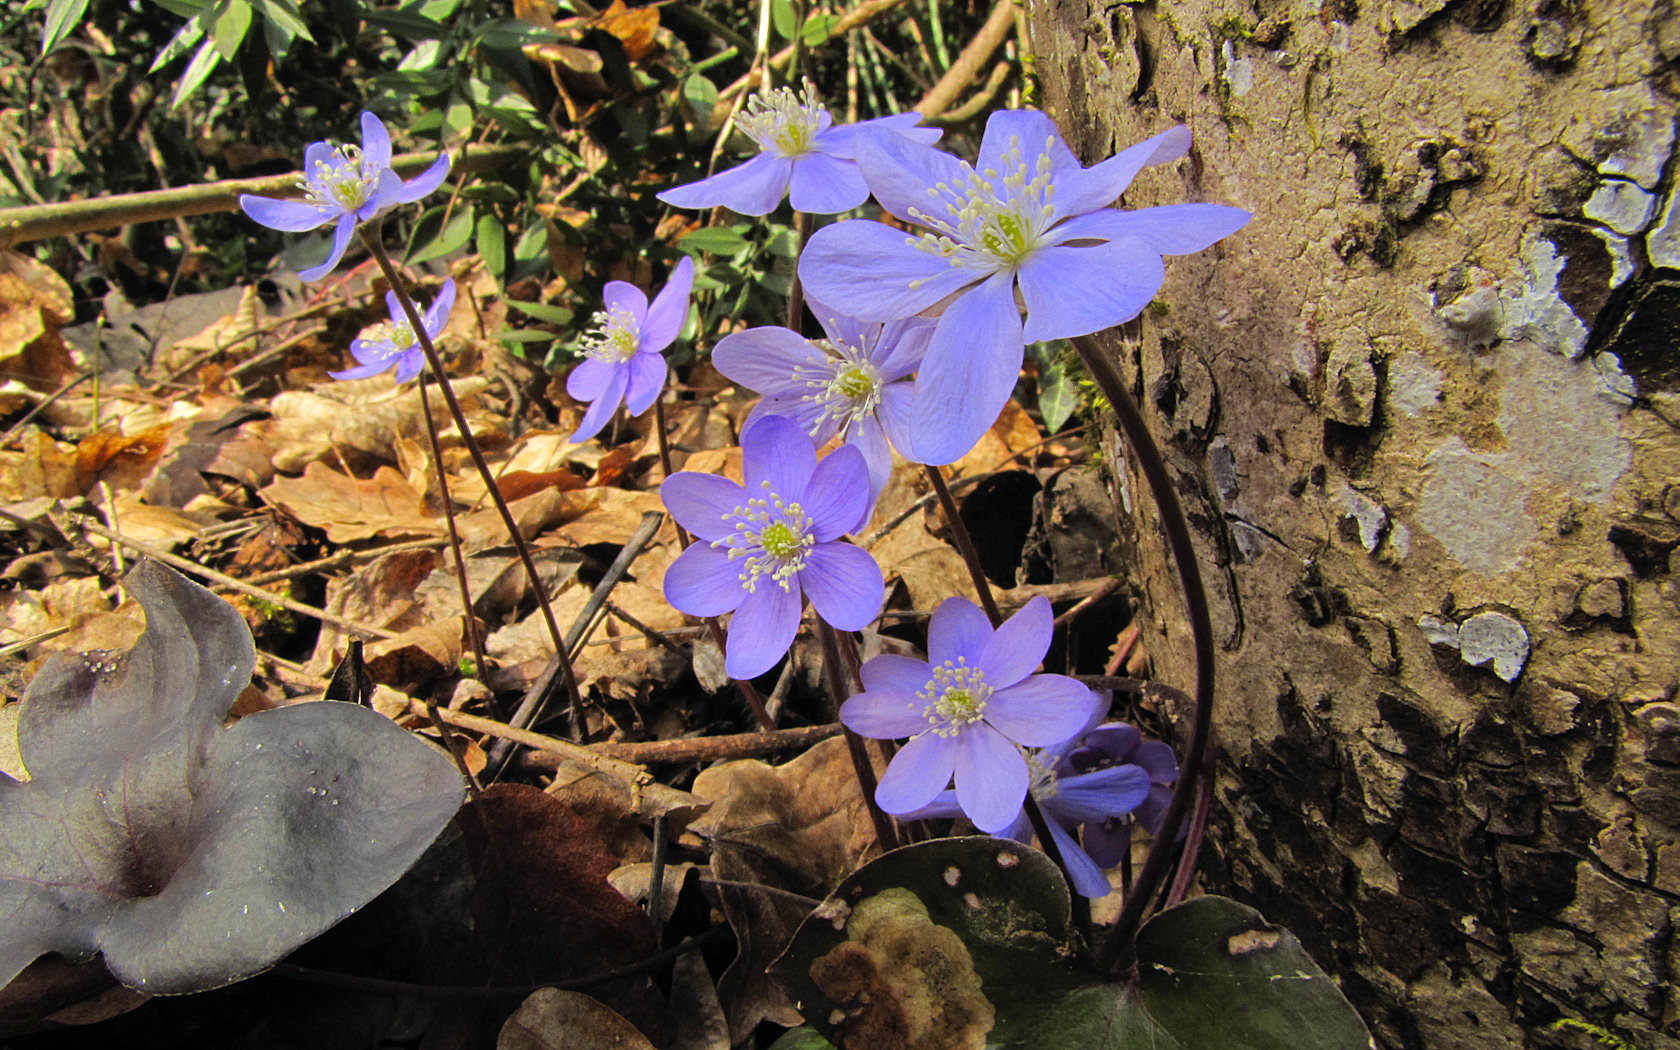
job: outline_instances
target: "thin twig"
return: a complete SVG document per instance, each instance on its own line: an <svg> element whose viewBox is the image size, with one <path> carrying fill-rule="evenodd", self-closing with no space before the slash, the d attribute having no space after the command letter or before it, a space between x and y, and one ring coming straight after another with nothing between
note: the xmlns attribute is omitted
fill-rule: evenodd
<svg viewBox="0 0 1680 1050"><path fill-rule="evenodd" d="M444 747L454 761L467 784L470 796L476 801L483 797L483 789L478 779L467 764L465 744L443 720L435 700L428 696L424 702L427 715L440 736Z"/></svg>
<svg viewBox="0 0 1680 1050"><path fill-rule="evenodd" d="M426 387L428 376L421 375L418 384L421 412L424 421L440 497L446 520L448 545L452 554L469 645L475 660L474 677L481 677L487 673L488 665L475 613L445 468L442 459L440 445Z"/></svg>
<svg viewBox="0 0 1680 1050"><path fill-rule="evenodd" d="M427 539L400 542L362 550L346 550L327 557L251 576L245 582L260 586L348 565L356 561L375 558L401 552L441 548L447 544L448 540L438 537Z"/></svg>
<svg viewBox="0 0 1680 1050"><path fill-rule="evenodd" d="M0 449L4 448L39 414L82 383L93 377L94 372L90 369L67 381L52 393L46 396L36 404L0 436Z"/></svg>
<svg viewBox="0 0 1680 1050"><path fill-rule="evenodd" d="M613 776L632 785L650 783L652 778L641 765L610 756L597 750L562 739L519 728L487 718L445 708L439 708L439 717L450 724L464 730L503 739L512 740L533 751L547 753L569 761L584 764L599 772ZM407 703L410 713L423 717L427 713L422 701L409 697Z"/></svg>
<svg viewBox="0 0 1680 1050"><path fill-rule="evenodd" d="M746 758L759 758L803 749L841 733L843 726L831 724L699 737L634 742L612 741L586 745L587 751L622 760L648 766L680 765ZM536 768L553 770L564 756L533 749L524 756L525 763Z"/></svg>
<svg viewBox="0 0 1680 1050"><path fill-rule="evenodd" d="M991 591L988 579L980 562L977 550L939 467L930 465L923 468L941 505L953 542L964 561L975 587L982 606L994 628L1002 623L1003 619Z"/></svg>
<svg viewBox="0 0 1680 1050"><path fill-rule="evenodd" d="M875 798L878 783L862 737L848 728L844 732L848 751L860 790L869 812L881 848L886 851L896 848L901 844L892 820L880 807ZM844 665L834 629L818 616L815 629L823 652L821 673L833 707L828 715L837 719L840 707L850 694L845 680Z"/></svg>
<svg viewBox="0 0 1680 1050"><path fill-rule="evenodd" d="M913 108L927 119L948 110L965 89L979 78L981 69L1014 30L1016 0L996 0L987 20L940 79Z"/></svg>
<svg viewBox="0 0 1680 1050"><path fill-rule="evenodd" d="M691 655L665 633L649 626L609 600L605 604L605 608L614 616L641 634L650 641L668 650L686 662ZM609 638L590 641L584 644L603 644L620 641L620 637L615 636Z"/></svg>
<svg viewBox="0 0 1680 1050"><path fill-rule="evenodd" d="M1099 952L1099 963L1109 974L1130 968L1135 960L1135 937L1149 903L1165 877L1177 834L1184 821L1206 757L1211 734L1214 697L1215 653L1209 606L1190 533L1165 460L1116 365L1091 336L1079 336L1072 340L1087 370L1113 408L1128 447L1132 451L1151 490L1177 570L1192 636L1195 662L1194 706L1189 740L1180 769L1179 778L1150 851L1115 924ZM1194 865L1194 857L1185 857L1179 862Z"/></svg>

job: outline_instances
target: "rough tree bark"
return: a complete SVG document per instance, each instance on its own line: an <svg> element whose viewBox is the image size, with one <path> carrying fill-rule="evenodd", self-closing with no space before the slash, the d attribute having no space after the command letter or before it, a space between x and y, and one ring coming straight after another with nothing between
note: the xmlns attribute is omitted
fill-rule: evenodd
<svg viewBox="0 0 1680 1050"><path fill-rule="evenodd" d="M1221 639L1216 819L1205 861L1210 887L1246 899L1299 933L1368 1019L1383 1046L1442 1050L1595 1045L1569 1018L1596 1025L1645 1050L1680 1049L1680 702L1680 211L1675 116L1680 90L1680 17L1673 0L1032 0L1027 4L1044 104L1088 162L1180 121L1197 136L1190 159L1140 178L1126 203L1231 202L1254 210L1252 225L1213 251L1169 261L1167 285L1130 340L1111 338L1170 457L1195 528ZM1187 683L1189 643L1160 532L1121 451L1110 448L1159 674Z"/></svg>

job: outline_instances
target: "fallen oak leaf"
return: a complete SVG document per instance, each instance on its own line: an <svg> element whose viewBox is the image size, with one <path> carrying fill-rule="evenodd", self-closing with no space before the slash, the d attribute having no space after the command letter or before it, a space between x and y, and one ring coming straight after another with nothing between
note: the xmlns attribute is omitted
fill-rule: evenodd
<svg viewBox="0 0 1680 1050"><path fill-rule="evenodd" d="M59 655L45 665L19 701L18 747L29 781L0 780L0 987L48 951L79 961L100 952L113 976L129 987L152 994L184 993L223 986L260 972L366 903L407 870L460 806L463 784L448 757L366 708L337 702L305 703L252 715L223 730L222 720L250 677L255 655L250 634L231 605L149 560L130 573L125 585L146 612L147 630L129 652Z"/></svg>
<svg viewBox="0 0 1680 1050"><path fill-rule="evenodd" d="M332 542L341 544L374 537L390 538L435 534L443 530L439 520L423 511L421 496L401 473L390 467L380 467L370 479L363 480L340 473L317 461L307 465L301 478L278 478L259 492L263 498L305 524L323 528Z"/></svg>

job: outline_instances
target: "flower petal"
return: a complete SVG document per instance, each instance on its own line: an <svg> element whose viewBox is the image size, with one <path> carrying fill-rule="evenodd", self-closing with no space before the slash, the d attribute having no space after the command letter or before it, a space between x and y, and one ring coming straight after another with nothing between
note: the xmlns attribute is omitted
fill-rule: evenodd
<svg viewBox="0 0 1680 1050"><path fill-rule="evenodd" d="M1032 677L994 693L986 704L985 719L1012 740L1025 746L1052 747L1078 734L1088 725L1101 702L1089 687L1075 679L1060 675L1046 674Z"/></svg>
<svg viewBox="0 0 1680 1050"><path fill-rule="evenodd" d="M936 665L960 660L977 667L980 655L993 632L990 621L981 609L967 598L951 597L941 602L930 618L928 637L929 663Z"/></svg>
<svg viewBox="0 0 1680 1050"><path fill-rule="evenodd" d="M626 408L630 415L636 416L646 411L661 394L667 374L667 365L661 354L644 352L633 355L628 364L629 377L625 399Z"/></svg>
<svg viewBox="0 0 1680 1050"><path fill-rule="evenodd" d="M1106 875L1093 859L1056 820L1050 818L1047 822L1049 831L1066 868L1073 891L1087 898L1095 899L1107 896L1113 889Z"/></svg>
<svg viewBox="0 0 1680 1050"><path fill-rule="evenodd" d="M897 654L884 653L867 661L862 665L861 674L865 688L873 693L895 692L913 696L926 686L931 676L928 662Z"/></svg>
<svg viewBox="0 0 1680 1050"><path fill-rule="evenodd" d="M793 160L789 186L789 202L796 211L814 214L834 214L856 208L869 198L869 189L855 161L819 152L811 152Z"/></svg>
<svg viewBox="0 0 1680 1050"><path fill-rule="evenodd" d="M885 385L875 414L892 446L908 459L913 437L914 407L914 388L911 382L898 382Z"/></svg>
<svg viewBox="0 0 1680 1050"><path fill-rule="evenodd" d="M930 191L942 183L955 187L965 185L973 169L956 157L889 131L876 129L855 136L853 151L871 193L886 211L907 222L919 223L918 213L933 206Z"/></svg>
<svg viewBox="0 0 1680 1050"><path fill-rule="evenodd" d="M897 751L877 786L876 803L887 813L902 814L926 806L950 783L955 766L956 752L955 740L928 732L910 739Z"/></svg>
<svg viewBox="0 0 1680 1050"><path fill-rule="evenodd" d="M798 574L799 583L817 613L824 621L841 630L862 630L879 615L884 595L884 580L880 568L869 553L849 543L835 542L819 544L809 552L805 566Z"/></svg>
<svg viewBox="0 0 1680 1050"><path fill-rule="evenodd" d="M930 319L915 317L889 323L884 326L868 357L881 374L883 381L890 382L907 376L919 366L938 324Z"/></svg>
<svg viewBox="0 0 1680 1050"><path fill-rule="evenodd" d="M678 336L687 315L690 295L694 279L694 264L692 258L684 256L673 269L664 287L656 294L642 321L639 348L645 352L661 352Z"/></svg>
<svg viewBox="0 0 1680 1050"><path fill-rule="evenodd" d="M998 832L1009 826L1021 812L1030 782L1030 774L1025 760L1015 746L1000 733L982 723L963 729L956 735L955 779L959 805L978 829L987 833Z"/></svg>
<svg viewBox="0 0 1680 1050"><path fill-rule="evenodd" d="M897 320L919 313L978 279L979 273L952 265L943 258L917 248L917 237L875 221L847 220L821 228L813 234L799 258L798 271L801 281L813 296L824 303L845 303L852 316L867 321Z"/></svg>
<svg viewBox="0 0 1680 1050"><path fill-rule="evenodd" d="M665 572L663 588L667 600L679 611L696 616L714 616L733 611L741 605L746 595L739 578L738 566L728 558L727 552L713 548L703 541L692 544L673 561Z"/></svg>
<svg viewBox="0 0 1680 1050"><path fill-rule="evenodd" d="M1180 255L1198 252L1242 228L1253 216L1247 210L1226 205L1190 203L1131 210L1104 208L1072 219L1054 229L1058 242L1078 238L1116 239L1130 237L1143 241L1161 255Z"/></svg>
<svg viewBox="0 0 1680 1050"><path fill-rule="evenodd" d="M373 112L363 111L360 115L360 123L362 140L361 149L364 165L379 168L388 168L391 163L391 141L385 124Z"/></svg>
<svg viewBox="0 0 1680 1050"><path fill-rule="evenodd" d="M1133 238L1123 238L1086 247L1052 246L1040 249L1017 274L1028 314L1022 338L1031 343L1092 333L1135 318L1156 294L1165 276L1160 254L1147 242Z"/></svg>
<svg viewBox="0 0 1680 1050"><path fill-rule="evenodd" d="M333 244L327 258L320 265L298 272L299 279L306 281L313 281L324 277L334 269L342 258L356 229L356 221L352 215L345 214L340 216L334 232Z"/></svg>
<svg viewBox="0 0 1680 1050"><path fill-rule="evenodd" d="M389 370L395 361L391 358L387 357L362 363L354 367L341 371L329 371L328 375L334 379L347 381L368 378L382 373Z"/></svg>
<svg viewBox="0 0 1680 1050"><path fill-rule="evenodd" d="M701 540L708 542L719 540L731 534L734 529L723 519L746 503L746 496L742 487L724 476L684 470L672 475L663 482L660 489L661 498L677 523Z"/></svg>
<svg viewBox="0 0 1680 1050"><path fill-rule="evenodd" d="M816 454L810 437L795 421L784 416L766 416L756 420L742 432L740 439L743 457L743 470L748 497L762 498L765 482L786 501L798 501L802 498L816 467Z"/></svg>
<svg viewBox="0 0 1680 1050"><path fill-rule="evenodd" d="M1022 680L1037 669L1052 641L1054 615L1049 601L1041 595L1035 597L998 627L982 646L977 661L972 654L969 659L978 665L993 689L1002 689Z"/></svg>
<svg viewBox="0 0 1680 1050"><path fill-rule="evenodd" d="M589 440L606 427L623 398L628 381L628 370L624 368L615 368L600 396L593 401L576 430L567 440L573 444Z"/></svg>
<svg viewBox="0 0 1680 1050"><path fill-rule="evenodd" d="M611 314L621 310L628 313L634 319L638 332L643 324L648 310L648 300L645 293L638 287L628 282L620 280L608 281L603 288L602 298L604 310Z"/></svg>
<svg viewBox="0 0 1680 1050"><path fill-rule="evenodd" d="M426 169L414 178L403 183L393 194L389 204L401 204L412 203L430 195L441 185L449 172L451 165L451 158L448 153L443 153Z"/></svg>
<svg viewBox="0 0 1680 1050"><path fill-rule="evenodd" d="M615 373L622 370L623 366L596 358L586 358L575 366L567 377L566 392L573 399L582 402L591 402L600 398Z"/></svg>
<svg viewBox="0 0 1680 1050"><path fill-rule="evenodd" d="M853 346L866 346L870 344L870 336L879 332L879 322L861 321L840 310L806 294L805 299L806 304L832 342L843 343Z"/></svg>
<svg viewBox="0 0 1680 1050"><path fill-rule="evenodd" d="M394 374L394 381L398 384L403 384L415 378L426 366L425 353L416 346L398 356L397 367Z"/></svg>
<svg viewBox="0 0 1680 1050"><path fill-rule="evenodd" d="M856 421L849 429L845 440L849 446L858 450L862 455L866 466L870 499L865 501L865 508L858 524L845 531L853 531L868 519L873 497L881 492L889 479L893 463L892 450L881 423L871 415Z"/></svg>
<svg viewBox="0 0 1680 1050"><path fill-rule="evenodd" d="M1053 175L1054 193L1052 200L1058 216L1072 216L1113 204L1142 169L1174 160L1186 153L1190 143L1190 132L1182 126L1175 126L1087 169L1058 171Z"/></svg>
<svg viewBox="0 0 1680 1050"><path fill-rule="evenodd" d="M872 739L896 739L910 737L928 728L928 723L914 697L898 692L882 693L866 691L852 696L844 702L839 712L839 720L858 735Z"/></svg>
<svg viewBox="0 0 1680 1050"><path fill-rule="evenodd" d="M1014 390L1024 355L1023 335L1008 273L1000 273L953 301L941 317L916 378L912 448L904 452L913 460L934 466L954 462L968 453L996 420Z"/></svg>
<svg viewBox="0 0 1680 1050"><path fill-rule="evenodd" d="M941 129L921 126L922 114L912 111L830 128L814 138L814 145L827 153L841 157L854 157L856 141L860 134L887 132L899 135L915 142L930 146L939 140L943 133Z"/></svg>
<svg viewBox="0 0 1680 1050"><path fill-rule="evenodd" d="M872 501L872 494L868 481L868 468L861 451L848 444L834 451L816 466L800 500L810 520L817 542L826 543L862 526Z"/></svg>
<svg viewBox="0 0 1680 1050"><path fill-rule="evenodd" d="M422 319L423 326L428 336L435 340L446 325L454 304L457 292L455 281L448 279L441 288L437 297L426 312Z"/></svg>
<svg viewBox="0 0 1680 1050"><path fill-rule="evenodd" d="M762 577L758 587L742 599L729 624L725 649L727 675L738 680L750 679L770 670L787 651L797 634L801 617L801 593L797 587L784 588Z"/></svg>
<svg viewBox="0 0 1680 1050"><path fill-rule="evenodd" d="M675 187L657 194L658 199L673 207L695 209L723 206L743 216L762 216L776 209L788 187L792 165L786 158L764 152L743 163L696 182Z"/></svg>
<svg viewBox="0 0 1680 1050"><path fill-rule="evenodd" d="M1001 189L1002 175L1023 166L1029 174L1037 172L1038 158L1048 152L1053 173L1082 170L1080 164L1049 117L1037 110L997 110L988 117L975 168ZM1006 155L1019 151L1016 164L1006 163Z"/></svg>
<svg viewBox="0 0 1680 1050"><path fill-rule="evenodd" d="M1092 772L1058 779L1054 807L1057 813L1071 821L1095 823L1129 814L1143 802L1152 787L1148 773L1136 765L1122 765Z"/></svg>
<svg viewBox="0 0 1680 1050"><path fill-rule="evenodd" d="M731 333L718 341L713 351L712 360L717 370L733 382L767 396L785 393L802 395L808 392L804 383L794 378L796 370L821 363L824 355L802 336L786 328L766 326Z"/></svg>
<svg viewBox="0 0 1680 1050"><path fill-rule="evenodd" d="M266 227L284 232L302 232L315 229L332 220L334 216L332 212L325 211L303 201L279 199L246 194L241 194L238 199L241 208L249 218Z"/></svg>

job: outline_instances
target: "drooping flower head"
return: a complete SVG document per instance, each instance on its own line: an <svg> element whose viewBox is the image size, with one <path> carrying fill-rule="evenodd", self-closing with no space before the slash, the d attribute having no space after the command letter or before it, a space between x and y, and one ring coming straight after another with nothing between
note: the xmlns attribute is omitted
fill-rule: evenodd
<svg viewBox="0 0 1680 1050"><path fill-rule="evenodd" d="M736 118L736 124L762 151L747 162L693 183L672 188L657 195L659 200L679 208L706 208L722 206L743 215L758 216L774 211L785 194L796 211L829 215L860 206L870 193L853 154L858 135L867 130L885 131L928 146L942 137L939 129L918 127L921 116L911 112L834 128L832 115L816 101L808 81L802 94L786 87L755 93Z"/></svg>
<svg viewBox="0 0 1680 1050"><path fill-rule="evenodd" d="M1111 206L1141 169L1181 157L1189 147L1189 131L1177 126L1090 168L1081 167L1046 115L1031 111L997 111L990 116L975 165L895 135L860 135L854 151L871 192L889 213L926 231L914 236L875 221L845 221L815 232L797 266L808 293L824 301L847 303L862 320L888 321L917 314L947 300L916 380L912 457L924 463L947 464L967 453L1004 407L1019 375L1025 343L1084 335L1134 318L1156 293L1164 277L1162 256L1197 251L1242 227L1250 213L1224 205L1190 204L1122 211ZM1016 301L1017 290L1027 310L1024 325Z"/></svg>
<svg viewBox="0 0 1680 1050"><path fill-rule="evenodd" d="M768 671L792 644L800 623L803 595L826 622L841 630L860 630L878 615L884 596L884 578L871 555L839 538L861 525L871 500L863 454L845 445L818 462L812 441L796 422L783 416L767 416L751 422L741 434L745 487L718 475L682 471L666 479L660 492L673 517L697 538L667 569L663 591L675 609L698 617L732 613L725 648L727 674L745 680Z"/></svg>
<svg viewBox="0 0 1680 1050"><path fill-rule="evenodd" d="M733 333L720 340L713 352L713 363L724 376L764 395L752 416L785 415L799 423L820 447L839 434L863 453L873 490L879 493L892 469L892 446L908 440L912 386L909 377L921 359L933 330L933 321L914 318L886 324L859 322L821 303L807 299L827 337L811 340L784 327L760 327Z"/></svg>
<svg viewBox="0 0 1680 1050"><path fill-rule="evenodd" d="M357 226L399 204L415 202L435 191L447 174L451 159L444 153L421 174L405 183L391 169L391 142L387 129L376 115L364 111L361 115L362 142L360 147L316 141L306 148L304 170L298 181L305 194L302 200L277 199L253 195L240 195L239 204L248 216L262 225L286 232L304 232L335 222L334 241L328 257L321 265L299 272L300 279L311 281L323 277L335 267L343 255Z"/></svg>
<svg viewBox="0 0 1680 1050"><path fill-rule="evenodd" d="M569 441L583 442L603 430L621 401L633 416L646 411L660 395L668 371L662 352L676 338L686 317L694 278L693 260L685 256L674 268L669 279L650 304L642 290L624 281L609 281L603 292L604 309L595 314L581 349L587 359L575 366L567 379L567 393L575 399L592 403Z"/></svg>
<svg viewBox="0 0 1680 1050"><path fill-rule="evenodd" d="M1107 895L1111 888L1104 870L1119 863L1119 855L1098 847L1098 838L1121 826L1128 829L1154 791L1151 771L1137 764L1104 764L1082 773L1069 759L1070 753L1091 748L1091 738L1110 729L1137 731L1119 722L1075 737L1059 745L1025 754L1031 777L1030 794L1037 803L1070 876L1073 890L1090 899ZM927 806L908 815L912 819L957 817L963 813L954 792L944 791ZM1024 843L1032 841L1033 829L1024 810L1000 834ZM1084 825L1084 845L1073 835L1080 825Z"/></svg>
<svg viewBox="0 0 1680 1050"><path fill-rule="evenodd" d="M424 369L426 361L423 349L395 294L386 292L389 320L366 329L350 345L350 351L358 363L356 367L328 374L337 380L350 380L367 378L395 368L395 381L400 384L411 380ZM456 296L454 280L446 280L434 302L421 318L427 337L435 342L445 327Z"/></svg>
<svg viewBox="0 0 1680 1050"><path fill-rule="evenodd" d="M876 801L887 813L908 814L929 805L955 776L955 797L963 813L981 830L993 834L1010 826L1020 813L1032 778L1019 746L1047 747L1062 743L1087 728L1107 703L1076 679L1056 674L1032 674L1048 650L1054 629L1050 603L1040 595L994 631L984 613L966 598L950 597L936 609L929 623L928 662L886 653L862 665L865 691L848 699L840 710L840 721L860 735L873 738L909 738L894 757L877 788Z"/></svg>
<svg viewBox="0 0 1680 1050"><path fill-rule="evenodd" d="M1114 867L1129 848L1134 826L1142 827L1152 835L1158 835L1178 777L1177 761L1170 746L1162 741L1144 738L1138 729L1121 721L1100 725L1079 737L1059 765L1068 776L1095 776L1113 768L1142 768L1150 778L1147 793L1130 815L1085 821L1084 846L1094 862L1104 868ZM1182 838L1185 832L1182 827L1178 835Z"/></svg>

